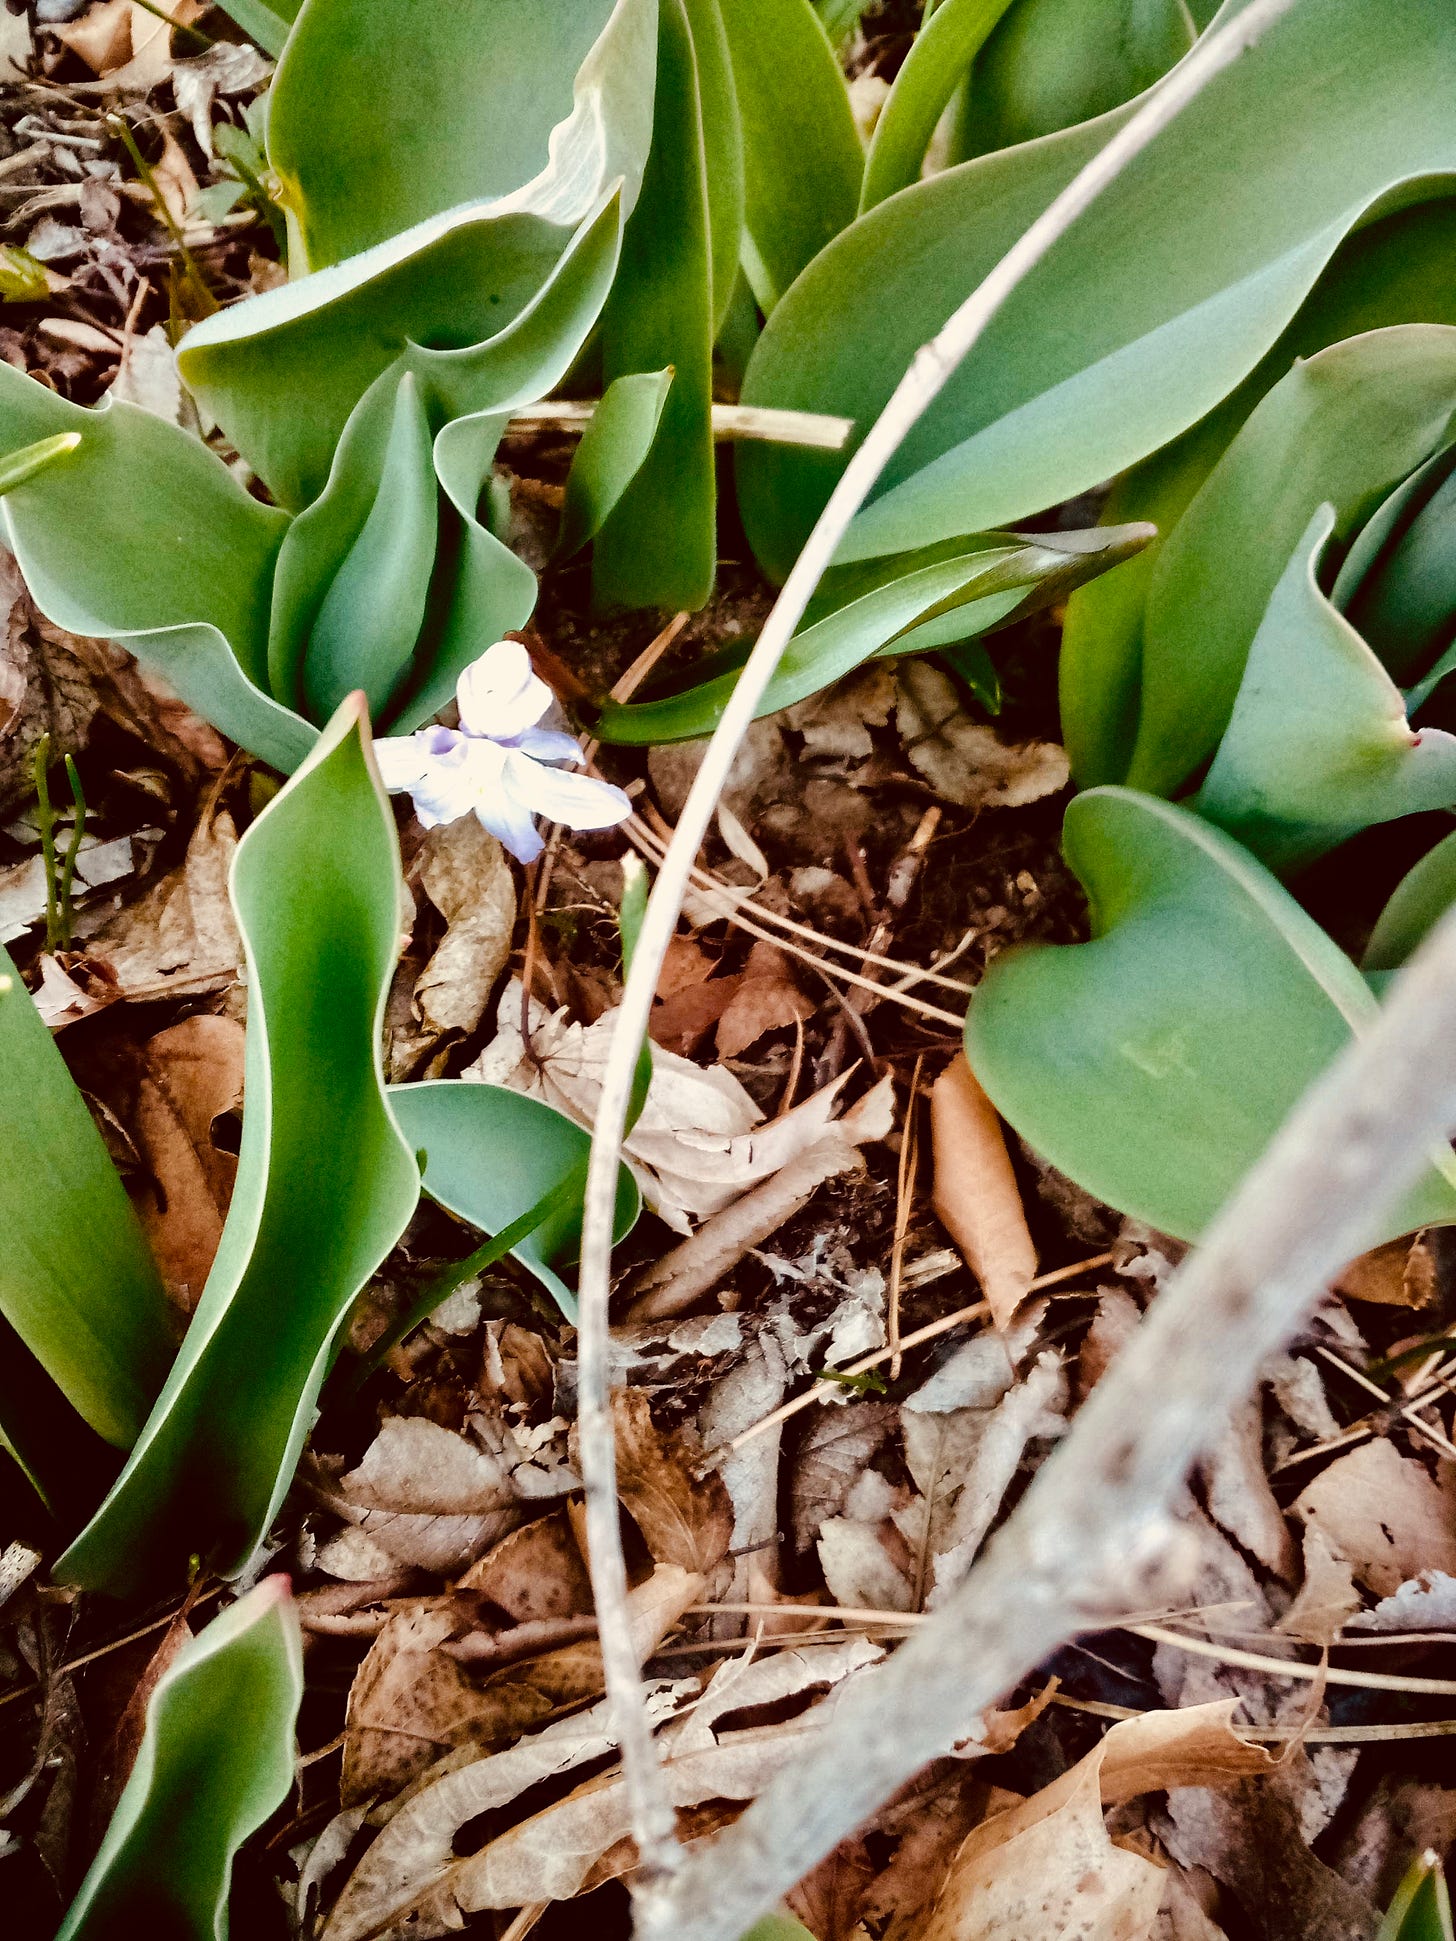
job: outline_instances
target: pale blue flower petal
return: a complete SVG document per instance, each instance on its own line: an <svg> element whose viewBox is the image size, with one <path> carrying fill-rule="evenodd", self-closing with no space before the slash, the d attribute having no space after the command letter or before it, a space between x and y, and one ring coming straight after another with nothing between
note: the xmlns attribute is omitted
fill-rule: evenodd
<svg viewBox="0 0 1456 1941"><path fill-rule="evenodd" d="M462 725L471 736L499 741L512 741L534 726L550 708L554 698L550 687L533 672L528 651L517 641L499 641L460 674L456 695Z"/></svg>
<svg viewBox="0 0 1456 1941"><path fill-rule="evenodd" d="M622 790L600 779L549 768L517 749L506 752L503 777L505 790L535 813L579 831L615 826L632 814L631 802Z"/></svg>

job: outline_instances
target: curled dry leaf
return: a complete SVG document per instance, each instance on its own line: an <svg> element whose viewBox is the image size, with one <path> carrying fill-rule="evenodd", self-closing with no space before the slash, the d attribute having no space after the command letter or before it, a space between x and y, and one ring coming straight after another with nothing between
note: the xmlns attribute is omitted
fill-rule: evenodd
<svg viewBox="0 0 1456 1941"><path fill-rule="evenodd" d="M1103 1824L1103 1807L1170 1787L1215 1785L1271 1770L1275 1762L1270 1752L1239 1737L1232 1723L1236 1700L1170 1712L1155 1712L1115 1725L1094 1750L1049 1787L973 1829L960 1848L919 1941L1047 1941L1047 1936L1077 1936L1079 1941L1148 1941L1164 1895L1165 1871L1154 1862L1114 1844Z"/></svg>
<svg viewBox="0 0 1456 1941"><path fill-rule="evenodd" d="M973 721L964 710L956 684L946 673L925 660L908 660L898 668L897 725L911 763L943 798L965 808L1018 807L1055 793L1067 786L1070 773L1066 752L1057 744L1037 741L1009 745L988 725Z"/></svg>
<svg viewBox="0 0 1456 1941"><path fill-rule="evenodd" d="M692 1222L712 1216L816 1142L833 1122L845 1081L842 1077L768 1124L741 1083L721 1067L703 1068L656 1045L652 1048L653 1079L641 1114L624 1147L651 1208L679 1233L691 1232ZM499 1004L497 1035L464 1074L540 1097L587 1129L593 1123L617 1012L613 1009L586 1027L532 1001L529 1051L521 1035L521 990L513 980ZM840 1133L856 1145L883 1136L889 1130L888 1081L881 1081L836 1121Z"/></svg>
<svg viewBox="0 0 1456 1941"><path fill-rule="evenodd" d="M133 1117L134 1136L153 1181L153 1191L140 1205L143 1223L170 1296L187 1312L196 1304L214 1257L230 1201L237 1163L236 1154L214 1138L217 1121L241 1108L245 1029L233 1019L197 1014L154 1035L145 1046Z"/></svg>
<svg viewBox="0 0 1456 1941"><path fill-rule="evenodd" d="M508 960L516 912L515 879L499 842L471 815L428 831L421 846L418 867L422 887L447 924L446 934L416 980L411 1004L416 1029L393 1033L389 1057L391 1078L396 1081L418 1074L433 1076L431 1057L477 1031L493 988Z"/></svg>
<svg viewBox="0 0 1456 1941"><path fill-rule="evenodd" d="M1319 1646L1328 1646L1362 1607L1362 1598L1354 1583L1351 1561L1334 1553L1328 1535L1316 1524L1306 1528L1303 1541L1304 1578L1297 1597L1276 1627L1281 1632Z"/></svg>
<svg viewBox="0 0 1456 1941"><path fill-rule="evenodd" d="M1320 1529L1332 1556L1349 1562L1356 1580L1383 1598L1424 1569L1456 1574L1456 1511L1450 1466L1442 1464L1440 1482L1434 1480L1419 1459L1401 1457L1388 1440L1375 1439L1338 1458L1300 1493L1291 1512L1308 1529Z"/></svg>
<svg viewBox="0 0 1456 1941"><path fill-rule="evenodd" d="M999 1117L972 1072L963 1052L957 1054L932 1088L931 1099L935 1210L982 1286L998 1327L1006 1329L1036 1274L1036 1258Z"/></svg>
<svg viewBox="0 0 1456 1941"><path fill-rule="evenodd" d="M459 1571L507 1532L519 1515L509 1468L498 1455L424 1417L388 1417L358 1467L343 1478L337 1504L387 1560L442 1572Z"/></svg>

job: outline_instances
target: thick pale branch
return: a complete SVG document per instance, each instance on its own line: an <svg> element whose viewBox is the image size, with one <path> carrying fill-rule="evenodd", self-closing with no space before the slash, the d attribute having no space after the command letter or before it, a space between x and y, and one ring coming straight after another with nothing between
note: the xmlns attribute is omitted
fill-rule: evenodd
<svg viewBox="0 0 1456 1941"><path fill-rule="evenodd" d="M1193 1462L1215 1442L1231 1410L1252 1389L1262 1363L1299 1327L1345 1262L1364 1249L1456 1125L1456 915L1453 911L1397 984L1377 1022L1307 1095L1079 1413L1071 1434L1039 1473L1015 1514L955 1596L886 1665L846 1693L821 1737L782 1771L744 1817L712 1847L690 1857L673 1880L641 1903L650 1932L691 1941L736 1941L750 1924L921 1766L972 1732L979 1715L1070 1637L1136 1609L1147 1573L1176 1531L1168 1516Z"/></svg>
<svg viewBox="0 0 1456 1941"><path fill-rule="evenodd" d="M1214 78L1248 49L1297 0L1253 0L1241 15L1204 37L1031 225L914 361L843 473L753 647L702 761L657 878L633 956L602 1084L586 1184L580 1281L579 1452L585 1492L587 1534L606 1685L612 1702L634 1830L642 1860L637 1883L647 1905L658 1882L679 1864L673 1817L656 1761L627 1614L627 1586L615 1497L615 1464L608 1375L608 1306L617 1170L638 1051L645 1038L652 1000L700 846L734 760L790 639L846 531L894 452L975 344L1007 298L1118 175Z"/></svg>

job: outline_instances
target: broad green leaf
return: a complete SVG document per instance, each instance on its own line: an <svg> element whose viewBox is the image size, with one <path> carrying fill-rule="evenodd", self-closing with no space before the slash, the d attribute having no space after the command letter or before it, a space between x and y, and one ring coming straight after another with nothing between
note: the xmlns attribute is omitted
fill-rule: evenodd
<svg viewBox="0 0 1456 1941"><path fill-rule="evenodd" d="M1389 544L1343 610L1398 681L1430 665L1433 656L1456 632L1456 481L1451 472L1456 453L1443 449L1431 463L1443 474L1423 504L1414 509L1402 531L1398 526Z"/></svg>
<svg viewBox="0 0 1456 1941"><path fill-rule="evenodd" d="M935 557L940 548L896 562L879 561L829 574L803 628L791 641L757 711L760 718L808 697L876 655L926 652L961 641L1064 597L1070 586L1130 555L1147 537L1146 529L1098 529L1086 534L980 534L973 548L963 540L949 557ZM605 703L596 732L603 741L639 745L694 738L711 733L731 695L746 648L738 647L691 670L697 683L687 692L633 704Z"/></svg>
<svg viewBox="0 0 1456 1941"><path fill-rule="evenodd" d="M1435 1851L1427 1851L1414 1862L1404 1878L1380 1927L1376 1941L1452 1941L1456 1936L1448 1891L1441 1863Z"/></svg>
<svg viewBox="0 0 1456 1941"><path fill-rule="evenodd" d="M405 678L425 617L439 529L431 431L417 381L407 370L382 395L387 429L378 467L360 481L368 495L366 516L334 569L312 621L302 661L302 686L307 713L325 720L354 688L363 688L372 715L385 715Z"/></svg>
<svg viewBox="0 0 1456 1941"><path fill-rule="evenodd" d="M284 1803L294 1782L295 1723L303 1692L302 1640L286 1577L273 1575L224 1611L184 1646L161 1676L147 1706L145 1729L132 1770L92 1865L59 1931L56 1941L118 1941L143 1934L167 1941L226 1941L228 1891L237 1850Z"/></svg>
<svg viewBox="0 0 1456 1941"><path fill-rule="evenodd" d="M684 0L697 70L708 200L714 335L724 323L733 298L744 231L744 130L720 0Z"/></svg>
<svg viewBox="0 0 1456 1941"><path fill-rule="evenodd" d="M1334 509L1327 503L1318 509L1276 586L1255 632L1229 723L1194 806L1281 874L1296 869L1365 827L1409 814L1456 805L1456 738L1438 730L1411 731L1403 696L1368 644L1322 593L1316 575L1334 527Z"/></svg>
<svg viewBox="0 0 1456 1941"><path fill-rule="evenodd" d="M970 66L1013 0L943 0L923 22L881 108L869 147L860 202L861 212L919 180L925 153L942 114Z"/></svg>
<svg viewBox="0 0 1456 1941"><path fill-rule="evenodd" d="M78 432L80 446L6 494L0 505L6 539L37 603L52 622L71 631L117 639L161 672L190 707L276 766L293 767L306 751L313 733L265 692L268 597L275 559L289 522L286 514L255 501L201 441L146 410L114 400L91 410L76 406L7 365L0 368L0 449L11 451L46 437Z"/></svg>
<svg viewBox="0 0 1456 1941"><path fill-rule="evenodd" d="M304 269L340 264L445 212L473 204L502 218L513 208L574 227L618 176L626 179L625 206L630 209L650 137L655 0L463 0L431 9L426 32L415 0L317 0L301 13L273 83L268 124L269 159L284 183L283 199L294 219Z"/></svg>
<svg viewBox="0 0 1456 1941"><path fill-rule="evenodd" d="M216 0L222 8L263 51L276 59L282 52L291 26L299 10L300 0L241 0Z"/></svg>
<svg viewBox="0 0 1456 1941"><path fill-rule="evenodd" d="M995 29L971 71L966 99L958 119L955 161L1005 148L1076 125L1116 108L1149 87L1185 54L1196 36L1182 0L1080 0L1071 8L1062 0L1019 0Z"/></svg>
<svg viewBox="0 0 1456 1941"><path fill-rule="evenodd" d="M557 1210L511 1251L549 1292L569 1318L574 1318L577 1303L556 1269L574 1258L580 1242L582 1192L590 1135L547 1104L500 1087L466 1080L439 1080L390 1087L390 1101L403 1134L423 1160L422 1187L433 1199L486 1234L498 1233L560 1184L567 1189ZM640 1210L640 1194L626 1167L619 1171L616 1236L619 1241L631 1230Z"/></svg>
<svg viewBox="0 0 1456 1941"><path fill-rule="evenodd" d="M495 215L478 207L446 212L340 266L246 299L191 329L178 352L178 368L185 382L282 505L301 510L322 490L347 419L371 384L403 354L418 377L429 378L434 405L457 413L502 406L530 379L557 369L560 347L569 344L568 365L594 323L617 263L621 214L620 196L609 189L573 231L533 214ZM559 381L565 365L532 399Z"/></svg>
<svg viewBox="0 0 1456 1941"><path fill-rule="evenodd" d="M1296 365L1256 407L1161 548L1149 588L1142 643L1142 706L1128 784L1169 793L1211 752L1229 720L1253 636L1276 584L1320 503L1334 505L1336 538L1347 542L1397 482L1446 442L1456 403L1456 328L1407 324L1345 340Z"/></svg>
<svg viewBox="0 0 1456 1941"><path fill-rule="evenodd" d="M1380 914L1360 963L1363 970L1367 972L1391 972L1404 964L1456 899L1456 833L1435 844L1403 877Z"/></svg>
<svg viewBox="0 0 1456 1941"><path fill-rule="evenodd" d="M172 1350L165 1298L139 1223L81 1094L9 956L0 945L0 1231L0 1313L72 1408L107 1442L124 1449L135 1439L164 1378ZM28 1434L21 1452L43 1481L45 1450ZM0 1419L9 1427L11 1412L0 1394Z"/></svg>
<svg viewBox="0 0 1456 1941"><path fill-rule="evenodd" d="M838 50L853 33L861 17L872 4L872 0L816 0L815 10L833 46Z"/></svg>
<svg viewBox="0 0 1456 1941"><path fill-rule="evenodd" d="M1456 286L1448 269L1456 246L1456 204L1444 179L1425 186L1440 197L1376 221L1343 243L1285 333L1241 386L1186 434L1115 481L1103 515L1107 523L1150 520L1166 539L1255 406L1296 362L1346 338L1389 325L1417 322L1456 323ZM1125 779L1136 735L1144 612L1160 545L1155 541L1133 567L1079 591L1069 603L1060 660L1063 732L1074 775L1082 787ZM1362 531L1340 571L1342 580L1366 538ZM1345 604L1337 583L1336 604Z"/></svg>
<svg viewBox="0 0 1456 1941"><path fill-rule="evenodd" d="M695 609L710 597L716 566L716 483L711 411L713 317L704 141L693 39L682 0L661 0L656 108L652 145L639 199L623 236L620 267L602 318L604 381L672 365L674 378L650 453L598 534L593 557L593 590L600 604Z"/></svg>
<svg viewBox="0 0 1456 1941"><path fill-rule="evenodd" d="M855 217L865 160L844 80L821 21L808 0L719 0L730 46L742 122L746 197L743 263L759 305L767 314L808 263Z"/></svg>
<svg viewBox="0 0 1456 1941"><path fill-rule="evenodd" d="M1075 798L1065 817L1064 854L1089 896L1092 942L1016 949L996 958L972 1001L965 1031L970 1063L998 1109L1038 1153L1108 1204L1182 1239L1194 1240L1261 1153L1305 1088L1375 1013L1375 1000L1353 965L1263 866L1224 833L1175 805L1122 788L1098 788ZM1433 1170L1370 1244L1423 1224L1456 1221L1456 1189Z"/></svg>
<svg viewBox="0 0 1456 1941"><path fill-rule="evenodd" d="M402 1231L418 1200L417 1168L386 1101L379 1068L380 1021L396 957L399 864L392 812L374 771L363 709L348 703L319 738L309 758L244 836L232 867L231 896L247 955L249 1001L246 1098L237 1182L216 1260L172 1371L121 1476L100 1510L55 1566L61 1580L120 1593L177 1578L195 1553L225 1576L246 1567L290 1485L319 1391L354 1299Z"/></svg>
<svg viewBox="0 0 1456 1941"><path fill-rule="evenodd" d="M671 367L659 372L627 374L609 385L581 438L568 475L555 557L569 558L595 536L646 459L655 438L673 376Z"/></svg>
<svg viewBox="0 0 1456 1941"><path fill-rule="evenodd" d="M1384 210L1415 179L1456 165L1456 124L1444 105L1456 82L1456 15L1443 0L1372 9L1365 0L1304 0L1211 84L1127 168L1019 286L889 466L881 494L858 515L840 558L903 550L966 530L1004 526L1099 483L1173 439L1228 395L1276 341L1348 230ZM1131 104L1093 122L947 171L868 211L821 254L770 318L748 371L745 402L841 413L868 428L916 351L1132 111ZM786 572L848 456L740 446L737 457L741 504L754 551L775 578Z"/></svg>

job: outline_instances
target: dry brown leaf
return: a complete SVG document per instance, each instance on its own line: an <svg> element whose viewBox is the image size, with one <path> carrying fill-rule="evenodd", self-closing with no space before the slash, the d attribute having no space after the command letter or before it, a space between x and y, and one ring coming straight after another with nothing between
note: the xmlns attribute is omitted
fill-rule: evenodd
<svg viewBox="0 0 1456 1941"><path fill-rule="evenodd" d="M832 1122L846 1079L837 1080L767 1124L746 1089L722 1066L704 1068L654 1045L652 1082L642 1112L624 1147L651 1208L679 1233L691 1232L692 1222L712 1216L816 1142ZM588 1027L570 1021L564 1011L553 1014L532 1001L530 1052L521 1035L521 990L513 980L499 1004L497 1036L464 1074L540 1097L589 1130L594 1120L617 1011L610 1011ZM889 1079L872 1088L836 1122L841 1133L856 1144L883 1137L889 1128Z"/></svg>
<svg viewBox="0 0 1456 1941"><path fill-rule="evenodd" d="M893 1485L876 1470L868 1469L856 1480L845 1501L842 1515L823 1519L816 1542L820 1567L833 1601L843 1607L907 1611L915 1607L918 1557L893 1520L896 1512L902 1512L914 1501L908 1491Z"/></svg>
<svg viewBox="0 0 1456 1941"><path fill-rule="evenodd" d="M496 1454L424 1417L388 1417L358 1467L342 1479L337 1505L390 1561L446 1573L462 1570L513 1526L521 1514L508 1467ZM360 1558L350 1574L379 1574L378 1555Z"/></svg>
<svg viewBox="0 0 1456 1941"><path fill-rule="evenodd" d="M489 1748L508 1743L549 1709L547 1702L520 1688L505 1694L477 1688L457 1662L438 1648L459 1635L465 1623L455 1603L446 1600L391 1615L360 1665L349 1694L340 1796L345 1806L394 1793L451 1748L468 1744Z"/></svg>
<svg viewBox="0 0 1456 1941"><path fill-rule="evenodd" d="M112 1816L141 1747L150 1701L161 1679L193 1635L187 1619L179 1614L172 1619L146 1664L98 1760L96 1789L90 1816L98 1838Z"/></svg>
<svg viewBox="0 0 1456 1941"><path fill-rule="evenodd" d="M795 985L788 956L769 942L755 942L739 984L718 1021L715 1039L716 1054L723 1059L737 1058L768 1032L811 1019L818 1006Z"/></svg>
<svg viewBox="0 0 1456 1941"><path fill-rule="evenodd" d="M1339 1634L1345 1624L1361 1610L1362 1599L1354 1584L1351 1562L1334 1554L1326 1533L1316 1524L1305 1529L1303 1544L1304 1578L1298 1595L1275 1629L1315 1645L1328 1646Z"/></svg>
<svg viewBox="0 0 1456 1941"><path fill-rule="evenodd" d="M498 1811L547 1778L607 1755L616 1745L608 1705L604 1700L580 1715L554 1722L512 1748L448 1772L422 1788L388 1821L349 1879L330 1915L323 1941L363 1941L384 1931L420 1894L441 1882L456 1863L453 1841L461 1826L487 1812ZM648 1688L647 1701L653 1720L662 1717L685 1686Z"/></svg>
<svg viewBox="0 0 1456 1941"><path fill-rule="evenodd" d="M1046 741L1007 745L989 725L973 721L965 712L957 686L947 674L926 660L909 659L898 664L897 725L911 763L943 798L966 808L1019 807L1061 790L1069 783L1069 763L1063 747Z"/></svg>
<svg viewBox="0 0 1456 1941"><path fill-rule="evenodd" d="M471 815L429 831L421 847L418 869L423 888L447 924L446 934L416 980L411 1006L417 1029L394 1033L390 1048L390 1075L397 1081L415 1074L424 1061L477 1031L492 990L509 957L516 913L515 881L499 842Z"/></svg>
<svg viewBox="0 0 1456 1941"><path fill-rule="evenodd" d="M57 38L75 53L98 75L108 75L130 60L132 53L132 0L103 0L103 5L91 7L79 21L55 29Z"/></svg>
<svg viewBox="0 0 1456 1941"><path fill-rule="evenodd" d="M567 1514L559 1509L512 1532L473 1565L458 1582L458 1589L478 1592L518 1622L586 1614L592 1609L590 1584Z"/></svg>
<svg viewBox="0 0 1456 1941"><path fill-rule="evenodd" d="M741 986L742 974L731 974L703 981L685 983L653 1006L649 1028L652 1042L684 1058L692 1055L716 1026Z"/></svg>
<svg viewBox="0 0 1456 1941"><path fill-rule="evenodd" d="M998 1114L972 1073L964 1053L958 1053L931 1089L935 1210L980 1283L998 1327L1007 1328L1036 1274L1037 1261Z"/></svg>
<svg viewBox="0 0 1456 1941"><path fill-rule="evenodd" d="M136 405L173 424L184 424L186 407L174 351L162 325L156 324L145 334L129 333L124 338L116 374L107 392L111 398Z"/></svg>
<svg viewBox="0 0 1456 1941"><path fill-rule="evenodd" d="M140 1203L142 1219L170 1296L188 1313L194 1307L211 1268L230 1200L237 1166L236 1154L218 1145L213 1137L216 1120L239 1109L242 1101L245 1030L241 1024L224 1017L197 1014L155 1035L145 1044L133 1120L134 1136L152 1177L154 1192Z"/></svg>
<svg viewBox="0 0 1456 1941"><path fill-rule="evenodd" d="M1388 1242L1350 1262L1335 1283L1335 1291L1348 1298L1367 1303L1402 1306L1420 1310L1436 1305L1440 1298L1434 1253L1424 1233Z"/></svg>
<svg viewBox="0 0 1456 1941"><path fill-rule="evenodd" d="M1456 1575L1456 1514L1449 1465L1441 1465L1441 1482L1435 1482L1419 1460L1401 1457L1390 1442L1380 1437L1340 1457L1309 1485L1292 1504L1292 1514L1307 1527L1321 1530L1332 1556L1348 1561L1357 1580L1383 1598L1395 1592L1402 1582L1429 1568Z"/></svg>
<svg viewBox="0 0 1456 1941"><path fill-rule="evenodd" d="M238 980L244 956L228 895L228 871L238 842L232 816L214 799L194 829L183 865L154 884L139 900L120 911L88 939L88 954L110 966L121 999L136 1001L224 989Z"/></svg>
<svg viewBox="0 0 1456 1941"><path fill-rule="evenodd" d="M1040 1793L973 1829L959 1850L919 1941L1048 1941L1054 1936L1077 1937L1077 1941L1147 1941L1164 1895L1164 1870L1154 1862L1113 1844L1103 1824L1103 1808L1145 1793L1179 1786L1216 1784L1271 1770L1276 1761L1267 1750L1241 1739L1232 1724L1236 1700L1171 1712L1155 1712L1115 1725L1092 1752Z"/></svg>
<svg viewBox="0 0 1456 1941"><path fill-rule="evenodd" d="M53 759L82 748L99 703L85 665L71 649L82 644L41 618L30 600L12 555L0 550L0 712L0 812L34 803L33 756L41 734L51 734Z"/></svg>
<svg viewBox="0 0 1456 1941"><path fill-rule="evenodd" d="M717 1473L695 1480L691 1466L698 1453L682 1435L665 1436L653 1423L647 1396L639 1389L617 1389L612 1397L616 1434L617 1493L621 1502L633 1517L656 1563L674 1564L707 1577L727 1552L733 1529L733 1506Z"/></svg>

